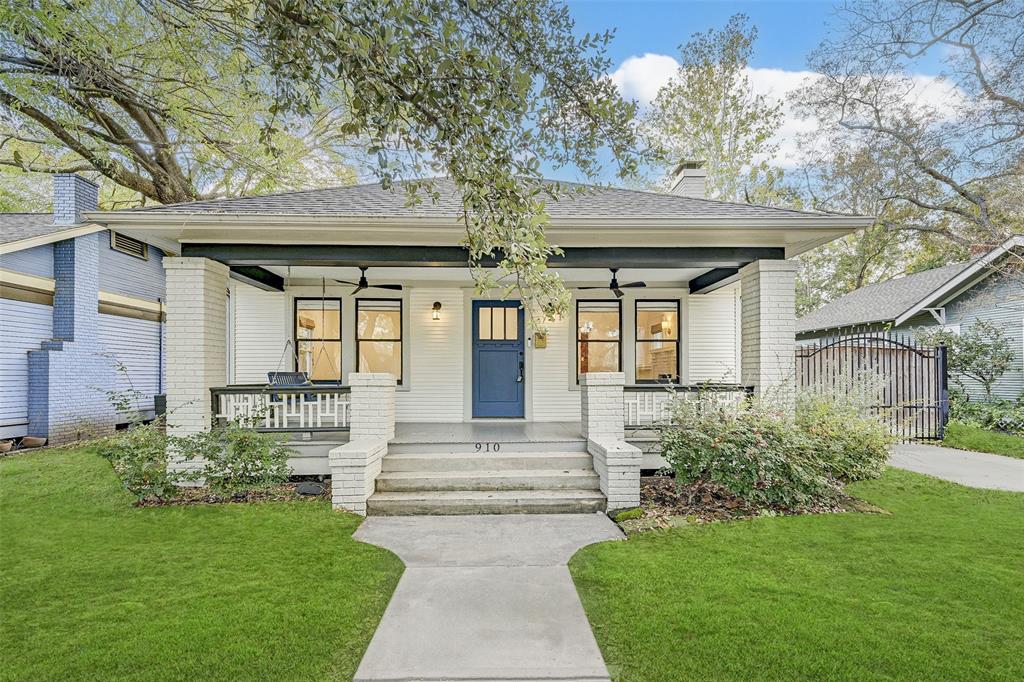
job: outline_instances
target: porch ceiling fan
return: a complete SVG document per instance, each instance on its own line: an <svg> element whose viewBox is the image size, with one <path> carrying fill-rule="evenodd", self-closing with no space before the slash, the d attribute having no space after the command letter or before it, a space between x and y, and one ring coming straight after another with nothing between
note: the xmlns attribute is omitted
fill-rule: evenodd
<svg viewBox="0 0 1024 682"><path fill-rule="evenodd" d="M610 284L606 287L597 287L591 286L577 287L582 290L593 289L610 289L618 299L624 296L623 288L646 288L646 282L640 281L623 284L619 285L616 274L620 268L609 268L612 274Z"/></svg>
<svg viewBox="0 0 1024 682"><path fill-rule="evenodd" d="M360 275L358 282L354 282L341 280L333 280L339 283L354 286L355 288L349 295L354 295L368 288L373 288L391 290L402 290L402 284L377 284L373 285L369 284L366 275L367 267L359 267Z"/></svg>

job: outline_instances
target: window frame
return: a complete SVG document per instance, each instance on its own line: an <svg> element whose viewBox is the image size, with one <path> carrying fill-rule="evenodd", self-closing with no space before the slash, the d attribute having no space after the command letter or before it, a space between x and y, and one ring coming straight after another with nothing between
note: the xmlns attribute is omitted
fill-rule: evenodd
<svg viewBox="0 0 1024 682"><path fill-rule="evenodd" d="M400 297L396 298L380 297L360 297L355 299L353 334L355 342L355 362L356 372L360 372L360 342L390 342L399 344L400 376L396 378L397 385L402 386L404 382L405 372L404 309L404 299ZM359 313L360 305L362 301L371 302L378 301L398 302L399 338L395 339L359 339Z"/></svg>
<svg viewBox="0 0 1024 682"><path fill-rule="evenodd" d="M293 300L292 327L292 338L294 353L295 371L301 371L298 366L299 346L300 341L338 342L340 352L338 370L339 374L337 379L327 380L310 378L311 383L328 385L333 384L342 384L344 375L344 346L343 337L344 317L343 313L344 307L342 297L305 297L295 296ZM298 339L298 320L299 304L304 301L325 302L334 301L338 302L339 326L338 338L306 339Z"/></svg>
<svg viewBox="0 0 1024 682"><path fill-rule="evenodd" d="M617 307L619 336L615 341L588 341L588 343L618 343L618 372L623 372L623 308L621 299L603 299L577 298L574 321L575 343L576 352L573 357L573 361L577 386L580 382L580 354L581 346L579 317L580 313L580 304L603 303L615 303Z"/></svg>
<svg viewBox="0 0 1024 682"><path fill-rule="evenodd" d="M682 379L682 307L679 299L662 299L638 298L634 300L633 349L633 366L634 380L635 384L656 385L682 385ZM654 343L652 342L672 343L676 344L676 365L675 380L667 383L657 379L638 379L637 372L638 345L642 343ZM674 304L676 312L676 339L639 339L637 333L637 322L641 303Z"/></svg>

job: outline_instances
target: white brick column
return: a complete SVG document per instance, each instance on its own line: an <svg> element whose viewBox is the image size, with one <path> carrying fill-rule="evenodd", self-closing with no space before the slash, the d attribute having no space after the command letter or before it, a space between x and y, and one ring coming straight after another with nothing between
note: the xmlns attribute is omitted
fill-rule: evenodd
<svg viewBox="0 0 1024 682"><path fill-rule="evenodd" d="M227 293L229 269L226 265L202 257L165 257L162 262L166 272L166 321L167 427L169 435L184 436L211 429L211 400L209 388L226 384ZM180 470L183 466L172 462L171 466Z"/></svg>
<svg viewBox="0 0 1024 682"><path fill-rule="evenodd" d="M741 283L741 383L755 386L756 395L768 395L783 401L791 399L795 391L795 286L796 262L789 260L757 260L740 269Z"/></svg>
<svg viewBox="0 0 1024 682"><path fill-rule="evenodd" d="M625 375L621 372L601 372L580 374L582 430L585 438L605 438L615 440L624 440L624 420L623 389L625 382Z"/></svg>
<svg viewBox="0 0 1024 682"><path fill-rule="evenodd" d="M330 450L329 457L332 479L332 506L336 509L345 509L362 515L366 515L366 501L374 491L376 478L381 473L382 459L387 453L387 442L395 436L395 376L385 373L354 373L349 376L351 391L350 414L350 442Z"/></svg>
<svg viewBox="0 0 1024 682"><path fill-rule="evenodd" d="M348 376L351 389L350 418L350 440L370 439L391 440L395 433L395 394L396 380L394 376L388 373L353 373Z"/></svg>
<svg viewBox="0 0 1024 682"><path fill-rule="evenodd" d="M582 417L582 432L588 443L588 451L593 457L594 468L600 479L600 489L607 499L607 509L612 510L636 507L640 502L640 471L642 456L640 449L625 442L623 391L625 380L623 372L611 373L585 373L580 376Z"/></svg>

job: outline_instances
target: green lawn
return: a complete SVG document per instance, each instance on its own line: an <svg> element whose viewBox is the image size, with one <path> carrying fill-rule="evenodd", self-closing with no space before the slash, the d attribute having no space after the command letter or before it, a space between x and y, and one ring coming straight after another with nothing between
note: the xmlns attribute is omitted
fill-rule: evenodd
<svg viewBox="0 0 1024 682"><path fill-rule="evenodd" d="M582 549L569 565L614 680L831 680L1024 679L1024 494L974 490L898 470L889 470L881 480L853 486L857 495L892 512L892 516L849 514L762 519L661 531Z"/></svg>
<svg viewBox="0 0 1024 682"><path fill-rule="evenodd" d="M351 540L359 517L333 512L324 501L137 509L101 457L86 449L31 453L0 460L0 680L119 680L350 680L403 570L400 561L391 553Z"/></svg>
<svg viewBox="0 0 1024 682"><path fill-rule="evenodd" d="M993 431L960 422L950 422L947 427L942 445L949 447L996 454L1024 459L1024 438L1010 434Z"/></svg>

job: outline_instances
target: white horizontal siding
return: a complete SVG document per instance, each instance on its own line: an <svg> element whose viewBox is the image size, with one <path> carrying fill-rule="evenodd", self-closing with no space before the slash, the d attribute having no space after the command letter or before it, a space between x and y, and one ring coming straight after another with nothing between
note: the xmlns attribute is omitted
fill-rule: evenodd
<svg viewBox="0 0 1024 682"><path fill-rule="evenodd" d="M144 411L153 410L153 396L162 391L160 355L162 324L158 322L105 314L100 314L98 324L99 341L103 351L123 366L123 371L116 371L115 390L122 391L134 390L142 394L137 409Z"/></svg>
<svg viewBox="0 0 1024 682"><path fill-rule="evenodd" d="M244 283L234 283L232 294L233 328L232 339L233 382L265 384L268 380L267 373L275 370L290 371L294 365L294 348L287 344L291 336L287 326L288 315L286 311L288 299L284 293L265 291Z"/></svg>
<svg viewBox="0 0 1024 682"><path fill-rule="evenodd" d="M6 437L24 435L28 419L28 350L39 350L41 342L52 337L52 307L45 305L4 299L0 299L0 427L19 427L16 431L2 430Z"/></svg>
<svg viewBox="0 0 1024 682"><path fill-rule="evenodd" d="M404 370L408 380L408 390L400 389L396 395L396 412L398 421L443 422L458 422L463 420L465 387L464 378L466 333L463 290L456 288L417 288L409 290L407 315L408 325L404 332L403 344L408 344L408 365ZM442 304L440 320L432 320L432 306L435 301Z"/></svg>
<svg viewBox="0 0 1024 682"><path fill-rule="evenodd" d="M734 382L738 380L740 338L739 333L739 285L731 285L708 294L693 295L688 298L689 312L689 383L712 382Z"/></svg>
<svg viewBox="0 0 1024 682"><path fill-rule="evenodd" d="M570 319L566 318L548 324L547 348L531 348L531 371L528 377L532 398L533 421L578 421L580 417L580 392L571 388L575 381L574 356L571 345L574 341Z"/></svg>

